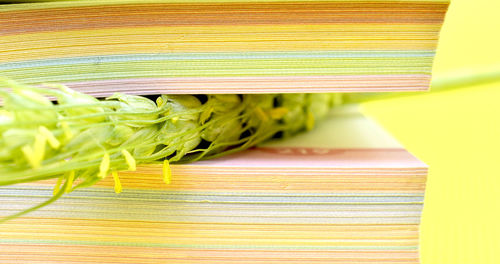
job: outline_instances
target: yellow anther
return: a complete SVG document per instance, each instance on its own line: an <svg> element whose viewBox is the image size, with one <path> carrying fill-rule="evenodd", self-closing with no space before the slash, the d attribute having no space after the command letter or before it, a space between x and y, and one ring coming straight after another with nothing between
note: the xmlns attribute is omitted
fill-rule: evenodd
<svg viewBox="0 0 500 264"><path fill-rule="evenodd" d="M35 139L34 146L32 147L28 145L22 146L21 150L28 161L34 169L35 169L39 168L44 157L45 151L46 140L45 136L44 136L40 134L36 134Z"/></svg>
<svg viewBox="0 0 500 264"><path fill-rule="evenodd" d="M49 144L53 149L57 149L60 147L60 143L50 130L48 129L44 126L40 126L39 129L40 134L42 134L47 140Z"/></svg>
<svg viewBox="0 0 500 264"><path fill-rule="evenodd" d="M112 174L114 181L114 190L116 194L117 192L117 194L122 192L122 186L119 178L118 175L117 171L113 170L111 174Z"/></svg>
<svg viewBox="0 0 500 264"><path fill-rule="evenodd" d="M41 134L37 134L35 137L35 140L33 150L34 151L33 156L34 154L34 161L35 159L37 166L35 167L39 167L41 163L44 158L45 153L46 143L47 140L45 136Z"/></svg>
<svg viewBox="0 0 500 264"><path fill-rule="evenodd" d="M54 187L53 194L56 195L60 190L61 185L62 183L63 177L59 177L57 180L56 185Z"/></svg>
<svg viewBox="0 0 500 264"><path fill-rule="evenodd" d="M108 152L104 153L102 160L100 164L99 170L98 177L103 178L105 178L107 175L109 170L110 164L110 158Z"/></svg>
<svg viewBox="0 0 500 264"><path fill-rule="evenodd" d="M175 124L176 124L179 119L179 117L173 117L172 119L172 123Z"/></svg>
<svg viewBox="0 0 500 264"><path fill-rule="evenodd" d="M270 110L269 114L271 118L276 120L281 118L288 113L288 108L284 107L278 107L271 110Z"/></svg>
<svg viewBox="0 0 500 264"><path fill-rule="evenodd" d="M157 97L156 101L158 108L161 108L164 104L165 102L161 96Z"/></svg>
<svg viewBox="0 0 500 264"><path fill-rule="evenodd" d="M125 149L124 148L121 152L124 157L125 157L126 163L127 163L129 167L128 168L129 171L136 171L136 162L132 155Z"/></svg>
<svg viewBox="0 0 500 264"><path fill-rule="evenodd" d="M63 192L68 193L71 191L73 184L75 176L75 171L73 170L71 171L70 171L66 182L65 191Z"/></svg>
<svg viewBox="0 0 500 264"><path fill-rule="evenodd" d="M262 109L263 108L257 107L256 106L255 111L259 119L264 122L268 121L269 119L267 115Z"/></svg>
<svg viewBox="0 0 500 264"><path fill-rule="evenodd" d="M171 170L170 166L169 161L165 159L163 163L163 180L166 184L170 184L171 182Z"/></svg>
<svg viewBox="0 0 500 264"><path fill-rule="evenodd" d="M21 150L25 157L32 167L36 169L37 168L40 166L40 162L39 164L35 159L35 157L34 152L32 147L28 145L26 145L21 148Z"/></svg>

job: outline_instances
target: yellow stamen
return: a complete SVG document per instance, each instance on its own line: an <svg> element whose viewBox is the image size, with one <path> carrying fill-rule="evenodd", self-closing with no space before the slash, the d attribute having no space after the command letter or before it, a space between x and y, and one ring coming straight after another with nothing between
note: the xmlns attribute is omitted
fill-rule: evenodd
<svg viewBox="0 0 500 264"><path fill-rule="evenodd" d="M172 119L172 123L175 124L176 124L179 119L179 117L173 117Z"/></svg>
<svg viewBox="0 0 500 264"><path fill-rule="evenodd" d="M276 120L281 118L288 113L288 109L285 107L278 107L271 110L270 110L269 114L271 118Z"/></svg>
<svg viewBox="0 0 500 264"><path fill-rule="evenodd" d="M168 160L164 160L163 165L163 180L166 184L170 184L171 182L171 170L170 165Z"/></svg>
<svg viewBox="0 0 500 264"><path fill-rule="evenodd" d="M126 163L127 163L129 167L128 168L129 171L136 171L136 162L132 155L125 149L124 148L121 152L124 157L125 157Z"/></svg>
<svg viewBox="0 0 500 264"><path fill-rule="evenodd" d="M262 109L263 108L257 107L256 106L255 111L259 119L264 122L268 121L269 119L267 115Z"/></svg>
<svg viewBox="0 0 500 264"><path fill-rule="evenodd" d="M44 126L40 126L39 129L40 134L42 134L47 140L50 146L54 149L58 149L60 146L60 142L55 137L51 131Z"/></svg>
<svg viewBox="0 0 500 264"><path fill-rule="evenodd" d="M56 195L59 191L62 183L63 177L59 177L57 180L56 185L54 187L53 194Z"/></svg>
<svg viewBox="0 0 500 264"><path fill-rule="evenodd" d="M37 134L35 137L35 146L34 144L33 149L35 152L35 157L38 162L40 162L42 161L44 156L45 156L45 144L47 143L47 139L44 135L40 134Z"/></svg>
<svg viewBox="0 0 500 264"><path fill-rule="evenodd" d="M67 122L61 122L61 126L63 130L66 140L70 140L73 136L73 133L71 131Z"/></svg>
<svg viewBox="0 0 500 264"><path fill-rule="evenodd" d="M35 137L34 147L32 149L32 147L28 145L22 146L21 150L28 161L34 169L35 169L39 168L44 157L46 140L45 136L41 135L42 134L37 134Z"/></svg>
<svg viewBox="0 0 500 264"><path fill-rule="evenodd" d="M113 170L112 173L112 174L114 181L114 190L116 194L117 192L117 194L122 192L122 186L119 178L118 175L117 171Z"/></svg>
<svg viewBox="0 0 500 264"><path fill-rule="evenodd" d="M32 167L36 169L37 168L41 165L33 158L35 157L34 152L32 147L28 145L26 145L21 148L21 149L25 157Z"/></svg>
<svg viewBox="0 0 500 264"><path fill-rule="evenodd" d="M108 152L104 153L102 160L100 164L99 170L98 177L103 178L105 178L107 175L109 170L110 164L110 158Z"/></svg>
<svg viewBox="0 0 500 264"><path fill-rule="evenodd" d="M75 171L73 170L71 171L70 171L67 179L65 189L65 193L69 193L71 191L73 184L75 175Z"/></svg>
<svg viewBox="0 0 500 264"><path fill-rule="evenodd" d="M161 96L157 97L156 101L158 108L161 108L164 104L165 102Z"/></svg>
<svg viewBox="0 0 500 264"><path fill-rule="evenodd" d="M306 125L306 129L308 130L312 130L314 127L315 123L315 119L313 113L309 111L307 114Z"/></svg>

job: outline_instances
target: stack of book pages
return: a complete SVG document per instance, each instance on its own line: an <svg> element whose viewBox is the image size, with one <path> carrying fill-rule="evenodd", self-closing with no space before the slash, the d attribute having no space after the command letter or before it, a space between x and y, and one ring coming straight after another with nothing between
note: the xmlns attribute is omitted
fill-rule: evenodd
<svg viewBox="0 0 500 264"><path fill-rule="evenodd" d="M171 166L172 178L170 185L163 184L161 164L141 165L136 172L119 172L124 191L118 195L113 192L113 178L109 177L92 187L76 190L50 205L19 218L0 224L0 263L321 263L406 264L419 262L419 228L427 171L426 165L413 156L377 125L349 107L340 107L313 130L283 141L270 142L247 151L216 159ZM448 6L449 0L326 0L121 0L85 1L79 0L0 5L0 76L40 87L47 83L60 83L79 91L98 97L105 97L117 92L142 95L175 94L215 94L421 91L428 89L439 32ZM10 215L51 198L55 179L0 187L0 218Z"/></svg>
<svg viewBox="0 0 500 264"><path fill-rule="evenodd" d="M0 6L0 75L29 84L52 82L61 83L97 96L106 96L117 91L140 94L181 93L247 93L409 91L428 90L432 63L440 29L448 6L448 0L316 0L259 0L242 1L228 0L176 0L162 1L124 0L105 0L101 1L63 1Z"/></svg>
<svg viewBox="0 0 500 264"><path fill-rule="evenodd" d="M418 263L418 235L427 171L426 165L407 152L392 138L374 123L357 113L341 109L332 113L329 119L310 132L287 140L271 143L223 158L172 166L173 179L169 186L161 181L161 165L142 166L137 172L124 172L120 174L124 191L118 195L114 193L111 177L93 187L73 192L51 205L34 212L25 217L0 224L0 264L15 260L22 263L285 263ZM0 188L0 213L4 216L50 198L55 181L47 181Z"/></svg>

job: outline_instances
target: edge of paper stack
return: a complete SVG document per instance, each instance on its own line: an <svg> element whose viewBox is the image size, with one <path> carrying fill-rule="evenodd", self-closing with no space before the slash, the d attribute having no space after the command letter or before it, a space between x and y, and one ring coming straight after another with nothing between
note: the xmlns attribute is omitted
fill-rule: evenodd
<svg viewBox="0 0 500 264"><path fill-rule="evenodd" d="M107 96L115 92L124 92L143 95L169 93L195 94L216 93L361 92L398 91L419 91L428 89L439 32L449 1L445 0L386 0L278 1L270 0L252 1L184 0L158 1L107 0L103 1L71 1L7 5L0 5L0 75L28 84L56 82L96 96Z"/></svg>
<svg viewBox="0 0 500 264"><path fill-rule="evenodd" d="M380 128L357 112L345 107L337 110L314 130L285 141L270 143L223 158L181 165L173 165L170 185L163 184L160 164L142 166L135 172L119 173L124 192L115 195L111 176L92 187L70 193L51 205L0 225L0 263L215 263L385 263L398 264L419 263L419 227L428 167L409 153ZM142 95L161 94L359 92L419 91L428 89L439 32L449 3L445 0L351 0L281 1L189 0L153 1L125 0L77 1L0 5L0 76L33 85L55 82L98 97L105 97L117 92ZM52 197L53 180L0 188L0 217L10 215Z"/></svg>
<svg viewBox="0 0 500 264"><path fill-rule="evenodd" d="M350 108L342 108L331 114L330 118L312 131L287 140L263 145L244 152L222 158L181 165L172 165L172 177L170 186L162 182L161 165L142 166L137 172L125 172L120 174L124 191L118 195L113 192L113 182L109 177L96 186L70 193L51 205L22 217L0 225L0 263L15 260L23 263L285 263L418 263L419 225L427 172L427 166L402 148L393 138L371 121ZM0 188L0 214L9 214L51 197L54 181L45 181Z"/></svg>

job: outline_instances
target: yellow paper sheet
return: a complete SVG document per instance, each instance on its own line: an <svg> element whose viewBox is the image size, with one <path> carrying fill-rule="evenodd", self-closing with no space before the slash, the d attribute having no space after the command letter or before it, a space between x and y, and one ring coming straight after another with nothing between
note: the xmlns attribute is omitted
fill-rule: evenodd
<svg viewBox="0 0 500 264"><path fill-rule="evenodd" d="M500 169L498 165L500 161L500 81L488 83L477 84L458 90L364 103L364 112L378 121L396 137L408 149L431 167L427 187L421 234L421 254L422 264L493 264L500 263L500 228L498 224L500 220ZM497 31L500 27L500 2L488 0L453 0L443 28L434 66L434 83L453 77L460 77L466 74L483 74L500 71L500 35Z"/></svg>

